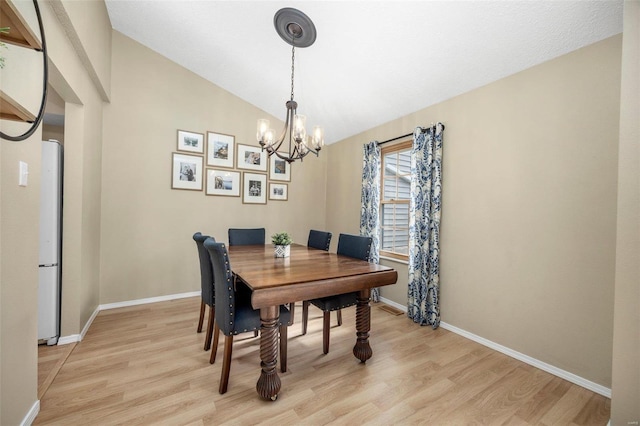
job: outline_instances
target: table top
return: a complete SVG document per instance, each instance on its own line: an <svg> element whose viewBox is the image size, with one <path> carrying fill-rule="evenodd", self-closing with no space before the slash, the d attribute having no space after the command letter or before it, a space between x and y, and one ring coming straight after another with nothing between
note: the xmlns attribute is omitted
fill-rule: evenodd
<svg viewBox="0 0 640 426"><path fill-rule="evenodd" d="M232 271L253 290L252 304L255 309L259 308L366 289L393 284L397 281L397 272L392 268L296 244L291 245L291 256L286 258L275 258L273 245L255 246L228 246L228 249Z"/></svg>

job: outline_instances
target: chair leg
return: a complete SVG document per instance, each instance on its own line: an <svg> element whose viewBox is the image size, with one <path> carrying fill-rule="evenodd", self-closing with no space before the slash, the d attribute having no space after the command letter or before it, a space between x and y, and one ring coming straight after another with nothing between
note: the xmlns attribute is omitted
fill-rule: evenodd
<svg viewBox="0 0 640 426"><path fill-rule="evenodd" d="M341 309L338 309L337 312L337 320L338 326L341 326L342 324L342 316Z"/></svg>
<svg viewBox="0 0 640 426"><path fill-rule="evenodd" d="M230 336L225 336L224 355L223 363L220 382L219 391L220 395L226 393L228 385L230 372L230 367L232 352L233 339L233 335L228 335Z"/></svg>
<svg viewBox="0 0 640 426"><path fill-rule="evenodd" d="M201 303L199 320L197 328L197 332L199 333L203 331L202 330L204 319L205 312L206 306L205 302L202 299Z"/></svg>
<svg viewBox="0 0 640 426"><path fill-rule="evenodd" d="M214 321L215 317L215 306L211 306L209 310L209 314L207 327L204 346L204 350L207 351L211 348L211 342L213 330Z"/></svg>
<svg viewBox="0 0 640 426"><path fill-rule="evenodd" d="M280 334L280 356L281 372L284 373L287 371L287 340L288 326L283 324L279 326Z"/></svg>
<svg viewBox="0 0 640 426"><path fill-rule="evenodd" d="M302 335L305 335L307 332L308 317L309 301L303 301L302 325Z"/></svg>
<svg viewBox="0 0 640 426"><path fill-rule="evenodd" d="M323 353L326 354L329 352L329 344L330 322L330 312L328 311L324 311L323 314Z"/></svg>
<svg viewBox="0 0 640 426"><path fill-rule="evenodd" d="M220 332L218 324L214 320L214 329L213 344L211 353L210 358L210 364L216 363L215 362L219 338L219 332Z"/></svg>
<svg viewBox="0 0 640 426"><path fill-rule="evenodd" d="M255 330L254 333L254 339L256 336L257 338L259 334L258 330Z"/></svg>
<svg viewBox="0 0 640 426"><path fill-rule="evenodd" d="M294 323L295 307L295 302L290 302L292 303L289 303L290 316L290 320L288 325L292 325Z"/></svg>

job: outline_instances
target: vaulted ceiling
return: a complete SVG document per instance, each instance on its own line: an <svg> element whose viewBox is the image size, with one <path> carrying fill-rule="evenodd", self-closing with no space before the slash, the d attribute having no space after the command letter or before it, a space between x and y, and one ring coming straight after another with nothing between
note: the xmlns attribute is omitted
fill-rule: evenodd
<svg viewBox="0 0 640 426"><path fill-rule="evenodd" d="M285 103L290 97L291 48L277 35L273 24L274 13L285 6L301 10L313 21L317 30L317 40L311 47L296 49L295 97L299 113L306 114L308 127L318 124L325 126L327 144L335 142L373 127L450 98L621 32L623 0L454 1L267 1L105 0L113 28L265 111L284 120Z"/></svg>

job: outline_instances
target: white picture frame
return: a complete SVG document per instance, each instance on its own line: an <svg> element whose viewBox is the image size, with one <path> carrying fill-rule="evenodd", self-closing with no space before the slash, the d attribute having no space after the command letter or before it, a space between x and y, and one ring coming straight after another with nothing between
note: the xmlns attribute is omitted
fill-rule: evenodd
<svg viewBox="0 0 640 426"><path fill-rule="evenodd" d="M264 174L244 172L243 175L243 193L242 202L245 204L267 204L267 176Z"/></svg>
<svg viewBox="0 0 640 426"><path fill-rule="evenodd" d="M203 157L199 156L176 153L172 153L172 181L171 188L173 189L192 190L201 191L203 187L203 176L204 172L203 165Z"/></svg>
<svg viewBox="0 0 640 426"><path fill-rule="evenodd" d="M272 154L269 159L270 166L269 169L269 179L276 181L285 181L290 182L291 178L291 164L285 160L278 158L276 154Z"/></svg>
<svg viewBox="0 0 640 426"><path fill-rule="evenodd" d="M207 134L207 166L230 168L234 168L235 142L235 136L208 131Z"/></svg>
<svg viewBox="0 0 640 426"><path fill-rule="evenodd" d="M177 130L177 151L189 152L193 153L204 154L204 134L200 133L182 130Z"/></svg>
<svg viewBox="0 0 640 426"><path fill-rule="evenodd" d="M237 171L227 170L207 169L207 176L205 192L206 195L226 196L239 197L240 195L240 184L241 172Z"/></svg>
<svg viewBox="0 0 640 426"><path fill-rule="evenodd" d="M269 200L282 201L288 201L288 184L276 183L269 183Z"/></svg>
<svg viewBox="0 0 640 426"><path fill-rule="evenodd" d="M246 170L266 172L268 168L268 164L267 151L262 151L261 147L238 144L236 160L237 168Z"/></svg>

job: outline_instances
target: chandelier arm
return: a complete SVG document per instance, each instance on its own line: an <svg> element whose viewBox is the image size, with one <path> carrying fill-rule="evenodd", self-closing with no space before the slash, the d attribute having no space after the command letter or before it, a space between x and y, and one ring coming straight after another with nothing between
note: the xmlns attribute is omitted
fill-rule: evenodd
<svg viewBox="0 0 640 426"><path fill-rule="evenodd" d="M274 152L278 150L282 144L284 140L284 131L283 134L279 137L277 141L275 142L270 146Z"/></svg>
<svg viewBox="0 0 640 426"><path fill-rule="evenodd" d="M273 152L277 152L277 151L281 146L285 139L287 131L291 122L293 121L291 113L291 108L289 102L287 102L287 112L284 126L282 131L275 142L271 145Z"/></svg>
<svg viewBox="0 0 640 426"><path fill-rule="evenodd" d="M274 151L273 155L274 154L281 159L286 161L289 163L293 163L291 162L295 161L295 158L290 157L283 155L279 152L278 151Z"/></svg>
<svg viewBox="0 0 640 426"><path fill-rule="evenodd" d="M289 130L288 153L289 157L293 157L292 145L293 133L293 129L294 123L293 123L295 115L293 110L290 110L291 116L291 120L289 124Z"/></svg>

